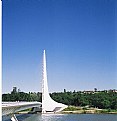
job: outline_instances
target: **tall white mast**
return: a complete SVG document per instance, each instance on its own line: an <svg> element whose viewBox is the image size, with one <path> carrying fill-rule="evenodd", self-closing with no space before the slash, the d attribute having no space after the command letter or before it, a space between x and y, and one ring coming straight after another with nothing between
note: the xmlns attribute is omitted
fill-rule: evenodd
<svg viewBox="0 0 117 121"><path fill-rule="evenodd" d="M46 63L46 56L45 51L44 49L43 56L43 70L42 74L43 72L42 76L43 74L42 83L42 93L43 97L42 95L42 102L44 99L45 94L48 94L48 87L47 80L47 76Z"/></svg>
<svg viewBox="0 0 117 121"><path fill-rule="evenodd" d="M50 111L53 112L58 112L67 107L66 105L56 102L50 97L48 89L47 78L46 62L46 56L45 51L44 49L43 56L43 71L42 75L43 73L42 80L42 113L45 113L49 111L50 113Z"/></svg>

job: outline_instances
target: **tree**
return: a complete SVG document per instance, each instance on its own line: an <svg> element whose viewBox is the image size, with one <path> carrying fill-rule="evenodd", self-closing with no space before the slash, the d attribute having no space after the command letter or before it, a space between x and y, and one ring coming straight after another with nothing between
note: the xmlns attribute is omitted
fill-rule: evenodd
<svg viewBox="0 0 117 121"><path fill-rule="evenodd" d="M66 93L66 89L64 89L64 93Z"/></svg>
<svg viewBox="0 0 117 121"><path fill-rule="evenodd" d="M97 92L97 88L94 88L94 91Z"/></svg>

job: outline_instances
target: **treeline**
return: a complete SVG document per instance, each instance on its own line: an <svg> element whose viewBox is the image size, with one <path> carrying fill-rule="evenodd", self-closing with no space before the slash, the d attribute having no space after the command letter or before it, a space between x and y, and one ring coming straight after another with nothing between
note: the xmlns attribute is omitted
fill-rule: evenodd
<svg viewBox="0 0 117 121"><path fill-rule="evenodd" d="M102 91L100 92L85 93L79 92L72 92L56 93L52 93L51 96L55 101L63 103L68 105L79 106L85 106L94 107L102 109L117 109L117 92L110 92L112 91L106 92Z"/></svg>
<svg viewBox="0 0 117 121"><path fill-rule="evenodd" d="M41 102L41 98L42 94L38 92L38 93L33 92L35 93L31 92L27 93L23 92L12 92L9 94L2 94L2 101L4 102L5 101L9 102L10 101L29 101L29 102L33 101L37 101Z"/></svg>
<svg viewBox="0 0 117 121"><path fill-rule="evenodd" d="M63 103L67 105L80 106L86 106L99 108L104 109L117 109L117 92L109 91L92 92L88 93L82 92L69 92L63 91L65 92L55 93L50 94L50 95L55 101ZM38 92L39 93L28 92L30 93L18 92L12 92L9 94L3 94L2 97L2 101L37 101L41 102L41 98L42 94Z"/></svg>

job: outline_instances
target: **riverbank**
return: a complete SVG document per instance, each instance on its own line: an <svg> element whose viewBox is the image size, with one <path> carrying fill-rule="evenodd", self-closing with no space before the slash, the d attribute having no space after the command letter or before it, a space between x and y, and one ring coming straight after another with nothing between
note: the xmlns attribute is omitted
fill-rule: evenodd
<svg viewBox="0 0 117 121"><path fill-rule="evenodd" d="M75 110L68 110L66 109L58 113L61 114L117 114L117 110L112 110L104 109L90 108L85 108L87 109L81 108L83 109ZM17 112L17 114L26 114L31 113L31 114L36 113L31 111L32 110L25 110L23 111Z"/></svg>
<svg viewBox="0 0 117 121"><path fill-rule="evenodd" d="M93 108L85 107L81 107L69 106L69 107L65 109L60 113L67 114L117 114L117 110L107 109L103 109Z"/></svg>
<svg viewBox="0 0 117 121"><path fill-rule="evenodd" d="M102 111L92 110L81 110L77 111L63 111L60 113L65 114L117 114L117 112L109 112L101 110Z"/></svg>

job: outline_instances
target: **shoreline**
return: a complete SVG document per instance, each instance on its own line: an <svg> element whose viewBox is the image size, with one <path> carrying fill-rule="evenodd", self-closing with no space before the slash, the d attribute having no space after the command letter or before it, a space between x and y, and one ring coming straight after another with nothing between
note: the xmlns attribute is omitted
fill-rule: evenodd
<svg viewBox="0 0 117 121"><path fill-rule="evenodd" d="M97 112L97 110L86 110L88 111L84 110L79 110L77 111L64 111L57 113L50 113L53 114L117 114L117 112L99 112L101 111ZM39 112L35 112L25 111L21 111L23 112L18 112L15 114L33 114L37 113L42 114ZM48 112L47 114L49 114Z"/></svg>
<svg viewBox="0 0 117 121"><path fill-rule="evenodd" d="M117 112L102 112L90 111L84 111L86 112L82 111L63 111L60 113L65 114L117 114Z"/></svg>
<svg viewBox="0 0 117 121"><path fill-rule="evenodd" d="M117 108L116 110L110 109L102 109L90 107L79 107L73 106L69 106L63 110L59 112L55 112L45 113L46 114L117 114ZM15 113L18 114L31 114L40 113L41 115L41 112L33 112L31 108L26 110L25 110Z"/></svg>

